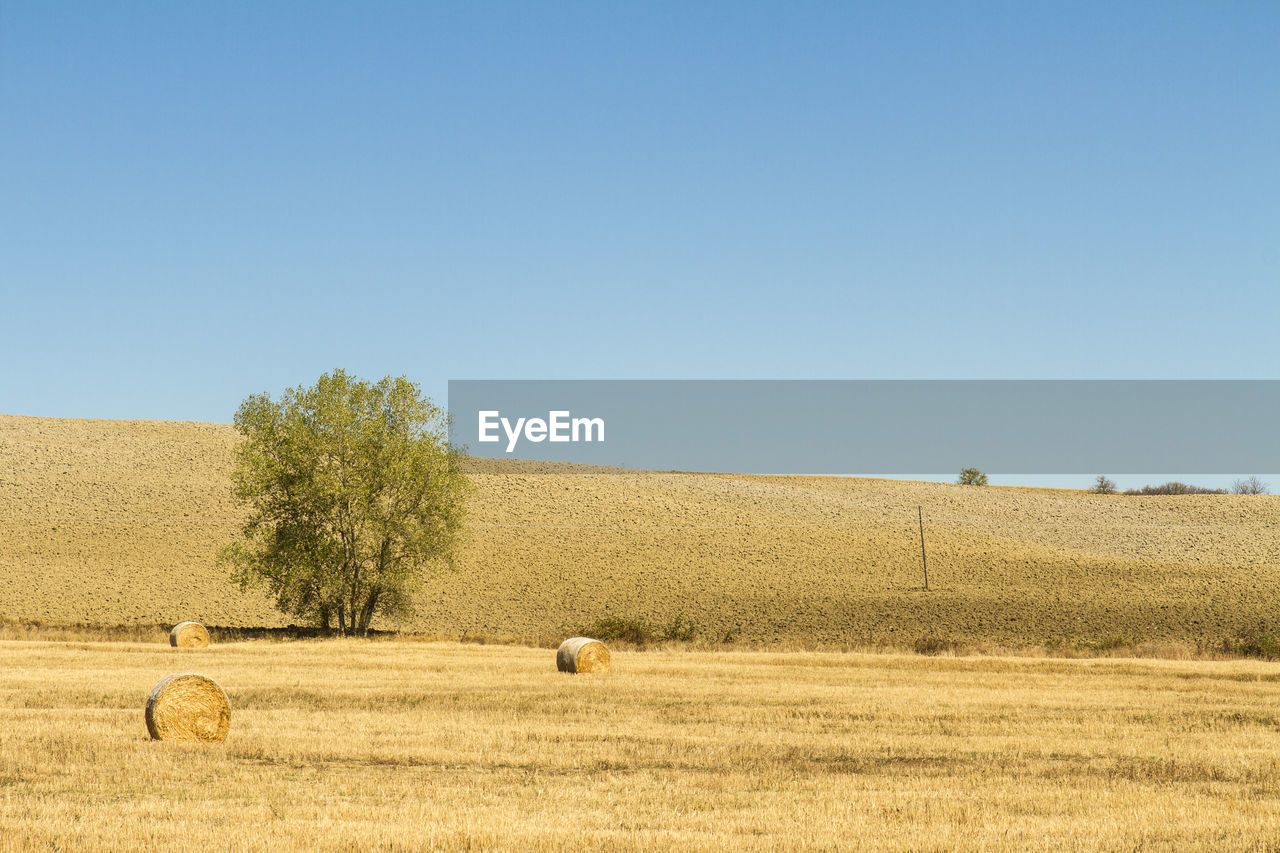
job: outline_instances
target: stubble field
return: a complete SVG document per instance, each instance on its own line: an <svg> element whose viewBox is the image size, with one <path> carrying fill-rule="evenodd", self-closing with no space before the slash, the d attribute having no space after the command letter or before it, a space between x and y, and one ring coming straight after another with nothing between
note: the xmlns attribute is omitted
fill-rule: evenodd
<svg viewBox="0 0 1280 853"><path fill-rule="evenodd" d="M244 642L180 651L153 643L56 643L0 641L0 850L753 850L1274 850L1280 827L1280 673L1260 662L986 659L821 653L673 651L617 653L607 674L571 677L556 672L552 650L400 641ZM187 669L205 673L223 685L232 703L231 737L216 747L149 741L142 721L145 696L162 676Z"/></svg>
<svg viewBox="0 0 1280 853"><path fill-rule="evenodd" d="M0 416L0 639L0 755L0 850L1029 850L1270 850L1280 837L1280 671L1262 661L960 657L813 651L813 646L905 648L928 635L986 646L1098 648L1114 637L1183 657L1268 622L1280 588L1280 498L1265 497L1144 498L837 478L687 474L474 462L469 534L456 570L428 580L415 620L395 626L439 637L508 638L545 647L409 640L218 642L207 650L171 650L158 626L189 619L222 626L278 626L288 621L261 595L236 589L213 558L241 517L228 491L235 432L219 424L83 421ZM616 647L610 672L578 678L557 673L550 644L606 615L697 624L705 642L738 641L734 651L677 646L641 652ZM149 741L143 721L144 698L161 677L190 669L216 678L232 701L231 735L223 745L197 746ZM916 506L924 507L932 589L921 589Z"/></svg>
<svg viewBox="0 0 1280 853"><path fill-rule="evenodd" d="M406 623L375 623L447 638L486 636L549 644L606 616L634 617L661 628L681 616L711 641L909 648L922 637L1013 647L1051 644L1170 643L1195 651L1275 620L1272 603L1280 599L1280 496L1125 497L1065 490L960 487L948 484L826 477L769 477L541 467L476 461L468 537L455 570L431 577L420 594L418 616ZM237 589L214 560L217 549L233 537L240 514L228 491L235 430L222 424L0 417L0 618L49 624L164 625L187 619L228 626L278 626L288 622L262 594ZM932 589L922 590L916 507L923 506Z"/></svg>

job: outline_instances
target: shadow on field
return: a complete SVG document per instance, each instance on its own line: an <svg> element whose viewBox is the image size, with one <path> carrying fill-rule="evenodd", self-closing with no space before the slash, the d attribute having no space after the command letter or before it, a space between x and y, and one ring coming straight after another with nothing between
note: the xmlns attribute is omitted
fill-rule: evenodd
<svg viewBox="0 0 1280 853"><path fill-rule="evenodd" d="M51 625L36 621L0 619L0 640L86 641L115 642L149 642L169 644L170 624L107 625L91 624ZM218 643L258 640L277 642L326 638L318 628L293 625L285 627L239 627L206 625L211 641ZM403 639L406 635L393 631L371 630L368 639Z"/></svg>
<svg viewBox="0 0 1280 853"><path fill-rule="evenodd" d="M84 623L67 625L47 624L37 620L11 620L0 616L0 640L63 642L142 642L168 645L172 625L155 623L128 625L111 625ZM314 626L257 627L206 625L212 644L223 644L248 641L278 642L339 639L337 632L326 634ZM373 629L364 637L347 639L371 641L454 642L482 645L531 645L555 649L562 638L546 637L537 639L493 636L481 634L454 634L394 631Z"/></svg>
<svg viewBox="0 0 1280 853"><path fill-rule="evenodd" d="M1116 634L1099 637L1053 637L1039 643L1012 643L952 634L928 632L894 641L866 637L841 643L776 638L772 641L739 641L732 631L707 630L679 615L669 624L650 623L640 619L609 617L551 636L527 637L370 630L366 638L347 638L354 641L444 642L485 645L556 648L566 636L590 636L620 650L681 649L696 651L854 652L868 654L913 654L924 657L1038 657L1061 658L1130 658L1204 660L1258 659L1280 661L1280 627L1265 624L1217 637L1203 637L1196 640L1148 640ZM170 624L109 625L84 624L54 625L32 620L11 620L0 616L0 641L89 642L137 642L169 645ZM338 633L326 634L313 626L257 627L205 625L214 644L256 641L271 643L339 639Z"/></svg>

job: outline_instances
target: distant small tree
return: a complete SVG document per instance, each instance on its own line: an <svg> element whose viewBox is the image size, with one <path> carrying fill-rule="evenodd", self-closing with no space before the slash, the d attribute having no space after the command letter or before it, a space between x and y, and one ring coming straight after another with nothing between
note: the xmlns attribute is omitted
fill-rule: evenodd
<svg viewBox="0 0 1280 853"><path fill-rule="evenodd" d="M1269 494L1269 486L1255 475L1250 477L1235 481L1232 485L1230 493L1240 495L1258 495Z"/></svg>
<svg viewBox="0 0 1280 853"><path fill-rule="evenodd" d="M965 468L960 473L957 483L961 485L984 486L988 485L988 478L986 474L975 468Z"/></svg>
<svg viewBox="0 0 1280 853"><path fill-rule="evenodd" d="M1112 494L1116 492L1117 487L1115 482L1104 475L1099 474L1091 491L1096 494Z"/></svg>
<svg viewBox="0 0 1280 853"><path fill-rule="evenodd" d="M461 452L446 441L447 416L403 376L370 383L337 370L321 377L315 386L288 389L277 402L264 393L248 397L235 414L235 426L245 440L238 446L232 477L236 495L248 510L239 540L221 551L242 586L265 585L282 611L311 620L324 632L366 635L374 615L399 616L410 612L413 593L427 568L451 562L462 528L467 481L461 470Z"/></svg>

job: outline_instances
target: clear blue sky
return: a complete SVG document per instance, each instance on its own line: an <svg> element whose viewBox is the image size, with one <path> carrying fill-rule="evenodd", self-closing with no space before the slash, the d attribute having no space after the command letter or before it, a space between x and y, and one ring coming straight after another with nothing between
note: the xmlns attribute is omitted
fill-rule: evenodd
<svg viewBox="0 0 1280 853"><path fill-rule="evenodd" d="M1267 2L497 3L64 3L0 3L0 412L57 416L228 421L246 394L308 383L335 366L367 377L404 373L442 400L448 378L1277 378L1280 307L1280 3Z"/></svg>

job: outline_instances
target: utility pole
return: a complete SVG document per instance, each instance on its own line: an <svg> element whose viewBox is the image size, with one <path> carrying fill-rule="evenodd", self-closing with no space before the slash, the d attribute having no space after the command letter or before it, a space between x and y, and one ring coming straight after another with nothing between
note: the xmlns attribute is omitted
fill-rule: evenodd
<svg viewBox="0 0 1280 853"><path fill-rule="evenodd" d="M922 514L922 507L918 506L918 517L919 523L922 563L924 575L924 586L925 590L929 589L928 573L927 568L927 560L925 548Z"/></svg>

